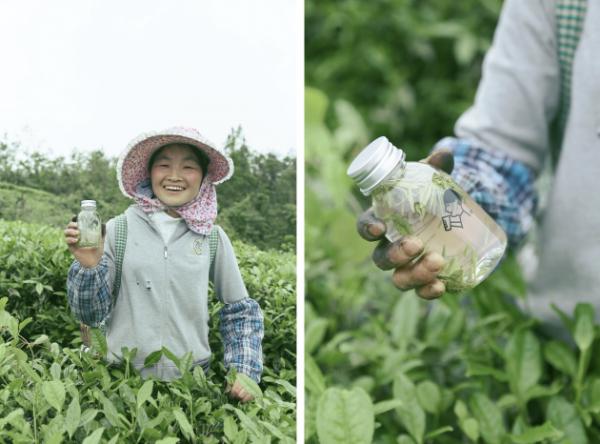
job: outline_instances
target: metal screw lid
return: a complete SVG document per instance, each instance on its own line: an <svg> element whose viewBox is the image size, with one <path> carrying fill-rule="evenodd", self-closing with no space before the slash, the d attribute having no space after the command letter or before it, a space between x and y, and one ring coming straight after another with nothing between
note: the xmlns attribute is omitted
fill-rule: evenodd
<svg viewBox="0 0 600 444"><path fill-rule="evenodd" d="M96 201L94 200L82 200L81 203L81 207L84 208L96 208Z"/></svg>
<svg viewBox="0 0 600 444"><path fill-rule="evenodd" d="M381 136L372 142L359 153L348 168L347 173L358 185L361 191L365 195L369 195L395 168L399 163L404 162L405 154L401 149L395 147L385 136Z"/></svg>

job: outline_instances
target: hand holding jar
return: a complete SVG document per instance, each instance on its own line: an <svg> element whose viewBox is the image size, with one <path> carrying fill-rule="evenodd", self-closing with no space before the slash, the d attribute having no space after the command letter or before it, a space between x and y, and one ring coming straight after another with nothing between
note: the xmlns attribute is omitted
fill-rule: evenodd
<svg viewBox="0 0 600 444"><path fill-rule="evenodd" d="M380 137L364 149L351 164L348 173L358 184L363 194L372 196L373 207L360 217L358 223L359 232L364 239L381 241L373 255L374 262L382 269L396 268L393 279L396 286L404 290L416 287L418 296L428 299L439 297L446 291L459 292L473 288L490 274L503 256L506 246L506 236L502 230L449 176L453 166L452 153L440 151L421 162L405 162L403 152L395 147L384 137Z"/></svg>

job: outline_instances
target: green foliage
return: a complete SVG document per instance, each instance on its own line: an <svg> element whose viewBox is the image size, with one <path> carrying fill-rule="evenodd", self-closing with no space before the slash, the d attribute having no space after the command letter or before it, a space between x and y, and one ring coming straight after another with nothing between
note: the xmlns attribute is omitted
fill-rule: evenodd
<svg viewBox="0 0 600 444"><path fill-rule="evenodd" d="M374 135L386 135L406 151L409 159L421 158L438 139L451 134L456 118L472 103L475 89L481 73L480 68L483 56L489 45L501 6L501 0L470 1L461 2L441 1L387 0L374 2L355 0L307 0L305 10L306 81L308 85L321 89L334 99L343 99L355 105ZM333 113L328 115L329 123L335 122L336 117Z"/></svg>
<svg viewBox="0 0 600 444"><path fill-rule="evenodd" d="M306 354L305 373L306 391L305 436L308 443L332 442L339 430L348 430L352 412L359 412L365 432L355 432L356 442L371 443L369 423L375 421L372 442L413 444L424 443L449 444L476 443L600 443L600 341L591 306L579 303L572 316L565 316L563 330L568 340L546 336L539 321L521 312L509 295L526 299L525 286L517 264L512 255L482 284L464 295L447 294L439 300L430 302L419 299L414 292L400 293L391 283L390 273L377 270L370 257L373 245L361 239L355 231L356 218L363 207L353 192L355 187L345 176L353 141L365 143L364 126L340 114L339 101L331 104L321 91L308 88L306 94L307 130L306 223ZM343 126L329 128L323 119L330 111ZM366 393L370 401L362 400L356 408L357 393ZM345 103L343 113L354 115ZM319 151L318 161L308 154Z"/></svg>
<svg viewBox="0 0 600 444"><path fill-rule="evenodd" d="M251 151L247 145L239 127L232 131L227 140L225 150L235 164L235 173L232 178L218 187L218 197L221 210L218 221L228 232L232 232L235 236L262 249L271 248L290 251L295 250L296 202L296 159L291 157L278 158L272 154L261 154Z"/></svg>
<svg viewBox="0 0 600 444"><path fill-rule="evenodd" d="M42 223L62 228L72 216L79 212L80 201L84 199L96 199L100 216L105 221L123 212L133 202L121 194L116 177L116 158L108 158L99 150L88 153L74 152L69 158L61 157L52 158L37 151L21 159L19 145L0 143L0 219ZM252 151L246 144L240 127L230 133L226 145L226 151L234 160L235 173L230 180L218 186L219 216L217 222L223 226L230 236L265 249L293 251L295 247L296 225L296 159L291 157L279 158L272 154L259 154Z"/></svg>
<svg viewBox="0 0 600 444"><path fill-rule="evenodd" d="M214 354L210 370L206 377L199 366L190 370L191 354L179 358L164 348L149 356L147 363L163 354L177 364L184 376L169 383L153 379L143 380L131 363L137 350L124 350L124 363L108 365L93 354L81 351L78 323L72 316L66 300L66 275L72 258L66 247L61 229L18 222L0 222L0 296L0 302L0 443L63 442L175 442L239 443L252 442L293 442L295 436L296 326L295 299L295 256L291 253L264 252L251 245L234 240L234 247L248 292L260 303L265 319L265 335L263 346L265 371L260 386L239 374L245 389L256 395L257 400L244 405L233 401L225 394L225 380L234 377L226 374L222 361L222 346L218 329L218 311L222 305L215 301L210 304L211 318L210 344Z"/></svg>

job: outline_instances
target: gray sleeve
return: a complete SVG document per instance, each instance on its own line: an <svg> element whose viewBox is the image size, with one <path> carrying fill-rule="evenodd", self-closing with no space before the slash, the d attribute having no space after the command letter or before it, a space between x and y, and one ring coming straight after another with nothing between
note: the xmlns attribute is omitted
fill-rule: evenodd
<svg viewBox="0 0 600 444"><path fill-rule="evenodd" d="M559 65L556 45L555 18L554 14L555 0L506 0L495 33L492 45L484 60L482 78L478 87L474 104L459 118L454 130L458 137L469 140L488 150L499 150L533 168L536 173L540 171L549 150L549 125L558 111L560 87Z"/></svg>
<svg viewBox="0 0 600 444"><path fill-rule="evenodd" d="M214 285L216 296L226 304L233 303L248 297L248 294L242 278L231 242L223 230L217 226L218 234L218 245L213 263L211 267L210 278Z"/></svg>

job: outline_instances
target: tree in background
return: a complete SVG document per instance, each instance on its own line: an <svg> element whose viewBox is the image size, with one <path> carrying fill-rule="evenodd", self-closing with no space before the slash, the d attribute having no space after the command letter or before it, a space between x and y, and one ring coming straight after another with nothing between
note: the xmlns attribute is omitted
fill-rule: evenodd
<svg viewBox="0 0 600 444"><path fill-rule="evenodd" d="M132 202L120 193L116 177L116 158L108 158L100 149L87 153L73 152L69 158L62 156L51 158L46 154L35 152L21 158L16 154L22 150L18 143L0 143L0 218L7 220L21 220L63 227L69 219L79 211L79 202L84 199L95 199L98 203L98 210L105 220L123 212ZM294 158L287 157L280 159L272 154L259 154L252 151L247 145L241 130L238 126L228 137L225 149L234 161L235 173L231 179L218 187L218 195L220 211L218 222L226 228L233 237L255 245L262 249L278 249L293 250L295 243L295 200L296 162Z"/></svg>
<svg viewBox="0 0 600 444"><path fill-rule="evenodd" d="M242 133L242 129L239 127L230 133L226 142L225 151L234 161L235 171L231 179L218 186L218 194L220 213L218 221L228 232L232 231L240 238L261 248L272 248L293 250L295 246L296 204L296 159L290 157L278 158L272 154L259 154L251 151L247 145Z"/></svg>
<svg viewBox="0 0 600 444"><path fill-rule="evenodd" d="M371 137L386 135L405 150L409 159L422 158L440 138L452 134L453 125L458 117L472 102L480 76L482 58L490 43L501 6L502 0L436 1L390 0L367 2L356 0L307 0L305 4L306 79L307 85L321 89L333 101L342 99L350 102L358 109L371 133ZM328 120L335 119L335 114L330 112ZM330 125L337 126L338 122L330 121Z"/></svg>

